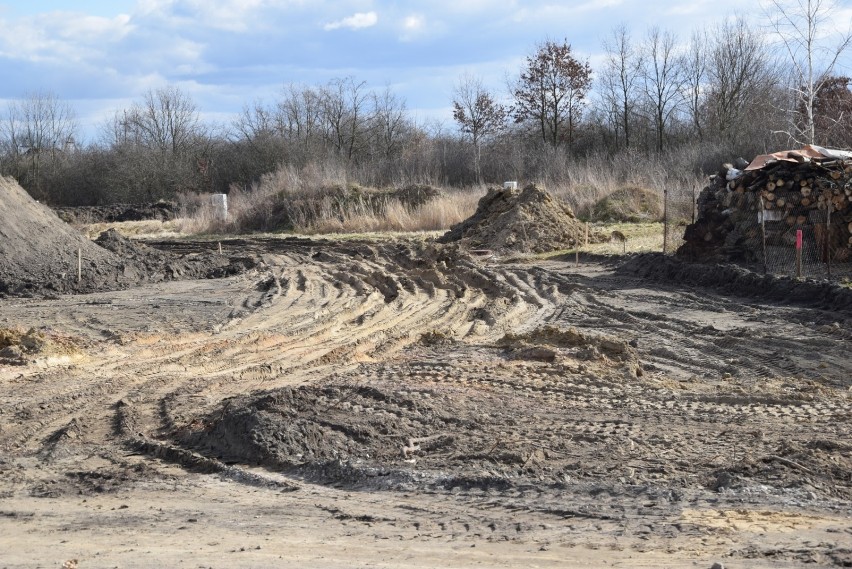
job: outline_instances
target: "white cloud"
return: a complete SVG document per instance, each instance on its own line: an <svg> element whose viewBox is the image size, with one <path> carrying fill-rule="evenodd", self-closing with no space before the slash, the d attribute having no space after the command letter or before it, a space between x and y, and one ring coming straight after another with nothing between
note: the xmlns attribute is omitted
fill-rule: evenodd
<svg viewBox="0 0 852 569"><path fill-rule="evenodd" d="M0 27L4 27L4 33L0 39L0 54L13 59L20 59L32 61L77 61L97 57L105 46L119 41L134 30L130 16L123 14L110 18L63 12L50 12L9 22L0 22Z"/></svg>
<svg viewBox="0 0 852 569"><path fill-rule="evenodd" d="M413 13L399 20L399 26L401 30L399 36L400 40L406 42L433 39L447 32L448 28L447 24L441 20L431 18L427 19L423 14Z"/></svg>
<svg viewBox="0 0 852 569"><path fill-rule="evenodd" d="M423 17L419 15L410 15L404 19L403 23L403 27L408 31L416 31L422 28L424 23Z"/></svg>
<svg viewBox="0 0 852 569"><path fill-rule="evenodd" d="M343 28L347 28L355 30L374 26L378 21L378 14L374 11L358 13L334 22L326 23L323 28L327 31Z"/></svg>

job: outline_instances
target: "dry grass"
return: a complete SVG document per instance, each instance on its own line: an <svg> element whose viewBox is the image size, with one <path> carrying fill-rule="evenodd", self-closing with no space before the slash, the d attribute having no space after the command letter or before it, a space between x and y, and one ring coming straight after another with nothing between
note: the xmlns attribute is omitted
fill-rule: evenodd
<svg viewBox="0 0 852 569"><path fill-rule="evenodd" d="M74 226L90 239L96 239L102 232L112 229L127 237L142 238L169 238L183 236L190 232L183 231L182 226L188 221L181 219L167 221L153 220L93 223L82 225L78 224Z"/></svg>
<svg viewBox="0 0 852 569"><path fill-rule="evenodd" d="M472 215L476 208L477 201L481 196L477 193L456 190L444 193L420 206L413 208L409 207L397 200L387 200L379 209L363 205L355 206L339 215L334 215L327 210L317 220L302 227L297 227L297 231L311 234L322 233L387 232L442 231Z"/></svg>
<svg viewBox="0 0 852 569"><path fill-rule="evenodd" d="M663 238L664 224L657 222L649 222L647 223L618 223L594 224L592 228L593 233L603 240L597 243L592 243L581 248L581 251L595 254L614 255L620 255L625 253L658 252L663 251ZM626 239L623 243L619 240L609 238L614 232L620 232Z"/></svg>
<svg viewBox="0 0 852 569"><path fill-rule="evenodd" d="M590 225L590 243L579 248L580 253L617 256L632 253L663 252L663 236L664 224L657 222L637 223L619 222L617 223L596 223ZM570 255L572 259L577 250L571 249L538 254L514 255L504 260L508 262L531 262L536 260L561 258ZM624 241L611 237L615 231L626 237Z"/></svg>
<svg viewBox="0 0 852 569"><path fill-rule="evenodd" d="M691 198L693 190L699 190L706 185L706 178L694 169L701 155L701 148L696 148L691 151L661 156L624 152L615 156L596 155L570 160L555 157L549 174L533 181L568 203L581 219L593 221L601 220L595 211L595 206L612 195L622 202L624 196L640 197L644 192L655 196L661 204L665 190L669 191L670 207L691 211ZM641 209L641 204L635 203L636 207ZM646 220L640 215L637 219Z"/></svg>
<svg viewBox="0 0 852 569"><path fill-rule="evenodd" d="M284 165L249 187L231 187L228 196L229 214L227 219L217 219L206 195L192 194L181 196L182 219L176 220L173 230L179 234L233 234L284 231L303 234L383 232L444 231L473 214L478 200L486 191L485 186L470 189L444 188L429 200L413 203L401 197L392 189L364 188L355 183L340 164L317 162L298 169L291 165ZM543 178L533 181L570 205L581 219L593 221L657 221L664 190L668 190L670 219L691 214L693 190L702 186L704 181L689 168L673 159L626 153L615 157L597 156L569 160L562 154L552 156L555 164ZM687 156L677 159L682 163L696 157ZM652 247L646 239L643 248Z"/></svg>
<svg viewBox="0 0 852 569"><path fill-rule="evenodd" d="M228 195L228 219L217 219L208 196L196 194L184 195L179 201L185 216L176 222L177 231L188 234L210 233L229 234L290 231L301 234L404 231L444 231L472 214L481 195L479 190L438 190L415 186L399 189L384 189L364 188L347 180L341 170L328 171L316 166L309 166L298 171L289 165L263 177L260 182L246 188L232 187ZM422 191L429 195L427 200L417 198Z"/></svg>

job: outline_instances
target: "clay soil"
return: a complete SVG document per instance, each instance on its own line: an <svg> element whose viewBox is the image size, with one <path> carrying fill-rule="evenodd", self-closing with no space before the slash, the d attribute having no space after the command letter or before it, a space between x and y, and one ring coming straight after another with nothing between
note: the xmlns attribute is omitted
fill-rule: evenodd
<svg viewBox="0 0 852 569"><path fill-rule="evenodd" d="M798 284L791 298L783 297L787 281L719 279L719 267L687 268L649 255L622 264L605 260L510 262L472 258L453 246L411 241L376 242L242 239L222 242L225 256L261 259L243 272L223 277L148 283L124 290L42 298L0 298L0 328L16 358L0 362L0 567L600 567L780 567L852 565L852 321L846 290ZM169 255L210 254L218 244L185 241L152 243Z"/></svg>

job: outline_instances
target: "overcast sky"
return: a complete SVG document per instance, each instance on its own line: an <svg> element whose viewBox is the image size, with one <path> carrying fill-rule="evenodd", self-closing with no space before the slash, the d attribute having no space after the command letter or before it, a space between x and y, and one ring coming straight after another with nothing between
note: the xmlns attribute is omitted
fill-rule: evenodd
<svg viewBox="0 0 852 569"><path fill-rule="evenodd" d="M555 2L543 0L87 0L0 0L0 100L16 99L36 90L50 91L75 106L84 132L91 138L99 121L137 100L148 90L175 83L195 100L205 120L226 123L246 104L256 99L273 100L285 83L321 84L335 77L353 76L375 88L392 87L418 119L436 118L452 128L449 108L454 84L465 71L481 77L493 90L504 91L506 75L516 75L524 58L544 39L568 40L579 57L590 60L594 68L601 55L601 40L623 22L637 39L653 24L677 32L685 41L693 29L740 14L759 25L765 19L759 1L731 0L588 0ZM842 0L835 22L852 23L852 0ZM839 70L852 75L852 55L846 55Z"/></svg>

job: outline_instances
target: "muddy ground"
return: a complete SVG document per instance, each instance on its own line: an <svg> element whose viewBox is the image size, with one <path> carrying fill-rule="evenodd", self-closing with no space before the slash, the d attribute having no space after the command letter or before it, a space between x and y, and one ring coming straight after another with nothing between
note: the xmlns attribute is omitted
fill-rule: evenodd
<svg viewBox="0 0 852 569"><path fill-rule="evenodd" d="M476 260L450 247L415 241L385 243L243 239L223 242L224 253L261 259L243 273L223 278L152 283L127 290L44 299L0 299L0 327L30 338L15 357L0 362L0 567L59 567L76 559L78 567L251 567L674 566L779 567L852 565L852 317L844 290L825 293L818 283L787 298L780 293L787 281L765 283L762 296L744 276L739 287L718 281L719 267L652 269L661 262L650 255L623 263L599 260L504 263L498 258ZM172 254L208 252L216 243L162 242L153 245Z"/></svg>

